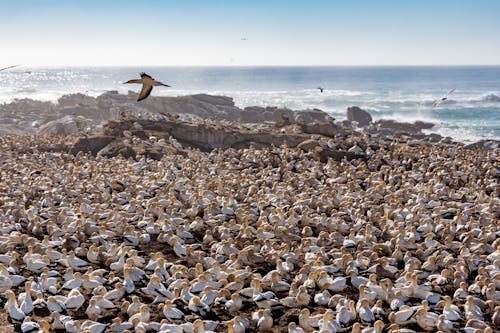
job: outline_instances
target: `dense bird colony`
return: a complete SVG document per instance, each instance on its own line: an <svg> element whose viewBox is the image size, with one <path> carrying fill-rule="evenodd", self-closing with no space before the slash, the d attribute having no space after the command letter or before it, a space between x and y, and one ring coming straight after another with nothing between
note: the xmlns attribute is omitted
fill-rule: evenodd
<svg viewBox="0 0 500 333"><path fill-rule="evenodd" d="M367 151L369 159L322 163L300 149L282 147L216 150L206 153L191 149L188 156L170 155L158 160L95 157L81 152L75 155L36 148L57 144L55 137L1 136L0 141L0 290L7 320L22 331L115 332L384 332L440 331L491 332L500 330L500 187L499 152L453 146L411 145L403 142L377 141L378 149Z"/></svg>

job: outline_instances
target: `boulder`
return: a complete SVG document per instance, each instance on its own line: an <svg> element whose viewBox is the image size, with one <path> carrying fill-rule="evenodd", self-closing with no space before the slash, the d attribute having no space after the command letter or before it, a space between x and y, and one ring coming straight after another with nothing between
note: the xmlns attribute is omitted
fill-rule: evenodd
<svg viewBox="0 0 500 333"><path fill-rule="evenodd" d="M476 148L480 148L490 150L500 149L500 140L483 140L467 145L464 147L469 149Z"/></svg>
<svg viewBox="0 0 500 333"><path fill-rule="evenodd" d="M373 121L371 115L366 111L356 106L352 106L347 108L347 119L350 121L356 121L360 127L364 127L370 125Z"/></svg>
<svg viewBox="0 0 500 333"><path fill-rule="evenodd" d="M39 127L38 132L41 134L69 135L74 135L81 131L85 131L86 127L89 125L90 121L85 118L81 116L67 115L59 119L47 122Z"/></svg>
<svg viewBox="0 0 500 333"><path fill-rule="evenodd" d="M382 120L375 121L375 124L379 130L381 129L385 129L397 132L412 133L421 133L421 129L426 129L433 128L434 124L426 122L418 121L414 123L400 122L393 120Z"/></svg>

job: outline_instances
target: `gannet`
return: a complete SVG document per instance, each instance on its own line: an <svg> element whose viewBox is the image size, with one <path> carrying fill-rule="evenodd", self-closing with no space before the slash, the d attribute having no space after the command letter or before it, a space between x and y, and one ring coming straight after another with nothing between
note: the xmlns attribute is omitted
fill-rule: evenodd
<svg viewBox="0 0 500 333"><path fill-rule="evenodd" d="M129 80L123 84L132 83L142 84L142 88L138 98L137 101L141 101L149 96L153 88L153 86L162 86L171 87L168 85L157 81L149 75L145 73L140 73L141 79L135 79Z"/></svg>
<svg viewBox="0 0 500 333"><path fill-rule="evenodd" d="M455 87L454 89L452 89L444 96L434 101L432 106L433 108L438 106L441 102L443 102L447 100L449 95L453 93L455 91Z"/></svg>

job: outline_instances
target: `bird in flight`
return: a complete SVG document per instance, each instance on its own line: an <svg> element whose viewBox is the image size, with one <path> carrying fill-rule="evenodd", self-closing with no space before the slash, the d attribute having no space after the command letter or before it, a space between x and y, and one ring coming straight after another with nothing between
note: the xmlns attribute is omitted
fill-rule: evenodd
<svg viewBox="0 0 500 333"><path fill-rule="evenodd" d="M438 99L433 102L432 107L436 107L441 103L447 100L450 94L451 95L455 90L455 88L453 88L444 96Z"/></svg>
<svg viewBox="0 0 500 333"><path fill-rule="evenodd" d="M322 94L324 90L324 88L320 86L319 86L316 88L319 89Z"/></svg>
<svg viewBox="0 0 500 333"><path fill-rule="evenodd" d="M0 68L0 71L2 71L13 68L20 66L21 65L12 65L14 66L3 67L5 68Z"/></svg>
<svg viewBox="0 0 500 333"><path fill-rule="evenodd" d="M142 88L137 101L139 101L143 100L149 96L153 88L153 86L162 86L171 87L168 85L157 81L149 75L145 73L140 73L141 79L135 79L129 80L123 84L132 83L142 84Z"/></svg>

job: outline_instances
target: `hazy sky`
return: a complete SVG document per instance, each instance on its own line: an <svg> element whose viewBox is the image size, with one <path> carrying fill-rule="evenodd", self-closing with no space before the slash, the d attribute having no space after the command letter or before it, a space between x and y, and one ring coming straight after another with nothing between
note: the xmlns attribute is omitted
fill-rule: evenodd
<svg viewBox="0 0 500 333"><path fill-rule="evenodd" d="M63 0L0 0L0 67L16 64L33 65L282 65L423 65L500 64L500 1L496 0L317 0L248 0L244 1L234 0L162 0L87 0L83 1Z"/></svg>

